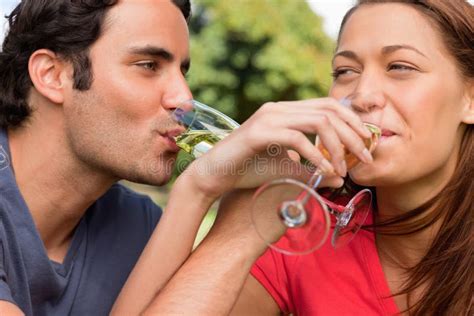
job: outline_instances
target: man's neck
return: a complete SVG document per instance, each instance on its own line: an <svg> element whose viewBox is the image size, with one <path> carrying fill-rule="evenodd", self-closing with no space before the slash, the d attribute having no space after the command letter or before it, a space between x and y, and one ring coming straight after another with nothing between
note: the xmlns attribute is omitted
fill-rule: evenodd
<svg viewBox="0 0 474 316"><path fill-rule="evenodd" d="M75 228L90 205L94 203L117 180L106 176L87 166L74 156L68 145L65 133L60 123L44 124L39 120L30 120L26 126L9 131L9 142L12 159L12 166L18 186L28 207L48 253L56 261L61 262L67 252Z"/></svg>

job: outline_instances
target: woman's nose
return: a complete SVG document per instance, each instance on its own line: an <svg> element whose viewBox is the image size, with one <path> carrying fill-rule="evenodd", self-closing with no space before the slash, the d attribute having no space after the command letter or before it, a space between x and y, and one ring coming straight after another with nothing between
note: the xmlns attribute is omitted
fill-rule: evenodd
<svg viewBox="0 0 474 316"><path fill-rule="evenodd" d="M360 76L352 92L349 96L352 106L356 111L365 112L370 112L377 108L383 108L386 102L386 98L384 93L383 84L383 77L377 72L373 70L366 69Z"/></svg>
<svg viewBox="0 0 474 316"><path fill-rule="evenodd" d="M368 113L378 109L382 109L386 102L385 96L380 92L364 92L358 91L352 94L347 97L350 101L351 106L355 111Z"/></svg>

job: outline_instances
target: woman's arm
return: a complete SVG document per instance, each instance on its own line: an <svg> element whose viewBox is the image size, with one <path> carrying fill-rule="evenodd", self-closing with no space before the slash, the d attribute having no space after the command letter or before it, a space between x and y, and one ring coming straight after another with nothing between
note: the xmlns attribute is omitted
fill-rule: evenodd
<svg viewBox="0 0 474 316"><path fill-rule="evenodd" d="M261 316L280 315L281 312L277 304L270 294L266 290L252 275L249 275L238 298L236 303L234 306L230 315L235 316L245 315L248 316Z"/></svg>
<svg viewBox="0 0 474 316"><path fill-rule="evenodd" d="M144 315L166 315L170 314L195 315L226 315L230 313L235 303L238 302L237 311L243 309L246 303L255 302L245 310L256 313L261 308L277 311L279 307L272 306L268 307L268 300L269 296L263 288L256 286L255 281L247 281L250 269L255 261L265 250L266 246L255 231L252 225L249 212L243 211L249 209L253 190L240 190L226 196L221 203L217 220L209 234L177 273L156 298L146 311ZM259 295L252 295L257 287ZM277 235L281 233L276 230Z"/></svg>

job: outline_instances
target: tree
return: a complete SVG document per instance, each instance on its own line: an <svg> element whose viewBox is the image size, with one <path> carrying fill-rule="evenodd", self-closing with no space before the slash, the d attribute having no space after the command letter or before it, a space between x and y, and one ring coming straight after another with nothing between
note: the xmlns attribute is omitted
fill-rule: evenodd
<svg viewBox="0 0 474 316"><path fill-rule="evenodd" d="M192 65L189 77L189 83L196 99L213 106L241 122L247 118L262 104L268 101L293 100L325 96L331 81L331 57L335 43L322 31L322 19L311 10L304 0L236 0L232 1L212 0L194 0L193 17L190 24Z"/></svg>

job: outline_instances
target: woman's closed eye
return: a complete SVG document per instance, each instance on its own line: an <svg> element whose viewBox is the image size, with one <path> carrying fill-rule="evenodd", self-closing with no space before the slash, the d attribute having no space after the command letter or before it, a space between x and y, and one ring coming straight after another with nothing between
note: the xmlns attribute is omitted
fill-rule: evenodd
<svg viewBox="0 0 474 316"><path fill-rule="evenodd" d="M336 68L332 73L332 75L333 79L337 79L342 76L347 76L345 77L356 74L356 72L354 69L350 68Z"/></svg>
<svg viewBox="0 0 474 316"><path fill-rule="evenodd" d="M390 64L388 67L388 71L406 72L416 71L417 70L415 67L407 65L408 64L395 63L394 64Z"/></svg>

